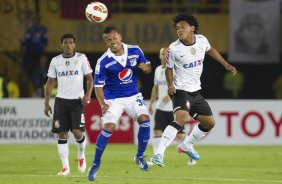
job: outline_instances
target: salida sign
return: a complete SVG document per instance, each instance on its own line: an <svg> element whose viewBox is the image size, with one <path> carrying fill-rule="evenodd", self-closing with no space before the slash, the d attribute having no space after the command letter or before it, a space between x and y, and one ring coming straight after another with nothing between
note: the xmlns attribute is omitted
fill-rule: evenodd
<svg viewBox="0 0 282 184"><path fill-rule="evenodd" d="M85 108L85 123L86 131L88 135L90 144L91 143L95 143L98 136L103 127L103 126L101 118L102 115L99 103L96 99L93 99L90 104L86 105ZM125 113L124 112L116 126L116 129L110 139L110 143L133 143L134 139L133 124L134 123L132 119Z"/></svg>

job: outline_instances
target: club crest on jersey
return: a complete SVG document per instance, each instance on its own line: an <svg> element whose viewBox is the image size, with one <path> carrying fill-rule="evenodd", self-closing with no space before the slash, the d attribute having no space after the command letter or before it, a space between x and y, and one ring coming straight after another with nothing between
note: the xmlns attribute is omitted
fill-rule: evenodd
<svg viewBox="0 0 282 184"><path fill-rule="evenodd" d="M69 66L70 65L70 61L67 60L65 63L66 66Z"/></svg>
<svg viewBox="0 0 282 184"><path fill-rule="evenodd" d="M122 71L120 71L118 76L120 80L124 82L129 81L132 77L133 73L131 69L127 68L123 69Z"/></svg>
<svg viewBox="0 0 282 184"><path fill-rule="evenodd" d="M136 66L137 65L137 61L136 58L130 60L130 65L132 66Z"/></svg>
<svg viewBox="0 0 282 184"><path fill-rule="evenodd" d="M196 50L193 46L193 49L192 47L190 51L192 55L195 55L196 54Z"/></svg>

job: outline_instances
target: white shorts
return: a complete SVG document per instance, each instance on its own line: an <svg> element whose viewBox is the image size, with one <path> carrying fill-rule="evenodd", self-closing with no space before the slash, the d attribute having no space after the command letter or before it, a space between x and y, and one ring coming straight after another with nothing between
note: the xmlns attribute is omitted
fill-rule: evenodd
<svg viewBox="0 0 282 184"><path fill-rule="evenodd" d="M117 124L123 112L126 112L129 116L135 120L141 115L144 114L149 116L148 109L144 102L143 97L141 93L139 93L135 95L130 97L119 98L107 100L106 101L109 105L109 107L108 111L104 114L103 115L101 119L102 119L103 124L108 123L113 123Z"/></svg>

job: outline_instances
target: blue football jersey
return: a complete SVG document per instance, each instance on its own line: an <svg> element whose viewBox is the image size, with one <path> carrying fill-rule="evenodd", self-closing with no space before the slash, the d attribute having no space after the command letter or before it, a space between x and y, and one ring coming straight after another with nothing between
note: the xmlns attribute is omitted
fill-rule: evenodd
<svg viewBox="0 0 282 184"><path fill-rule="evenodd" d="M138 79L136 73L138 68L138 64L142 62L149 64L150 62L146 59L142 50L138 46L134 46L125 44L123 44L123 49L124 47L125 53L121 56L116 56L108 49L98 60L95 69L94 79L94 83L95 87L104 87L104 95L105 99L112 99L116 98L127 97L135 95L139 93L138 86Z"/></svg>

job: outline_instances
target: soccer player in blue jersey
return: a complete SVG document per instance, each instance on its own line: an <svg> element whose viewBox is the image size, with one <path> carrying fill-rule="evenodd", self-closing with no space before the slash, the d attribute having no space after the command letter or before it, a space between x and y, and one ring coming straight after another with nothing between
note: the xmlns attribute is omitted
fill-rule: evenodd
<svg viewBox="0 0 282 184"><path fill-rule="evenodd" d="M95 68L94 85L96 96L99 102L103 114L102 116L103 128L97 139L94 159L93 163L88 172L88 180L93 181L96 177L97 172L101 164L101 158L106 147L119 119L124 111L131 117L138 122L140 127L138 133L138 149L134 159L135 163L140 166L141 171L148 171L148 166L144 158L143 153L145 152L150 136L150 122L148 110L144 103L142 94L139 91L137 86L138 82L136 74L137 70L141 70L143 73L147 74L151 72L151 67L150 62L146 59L142 50L137 46L129 45L122 42L122 38L118 30L113 27L106 27L103 33L103 38L108 49L98 60Z"/></svg>

